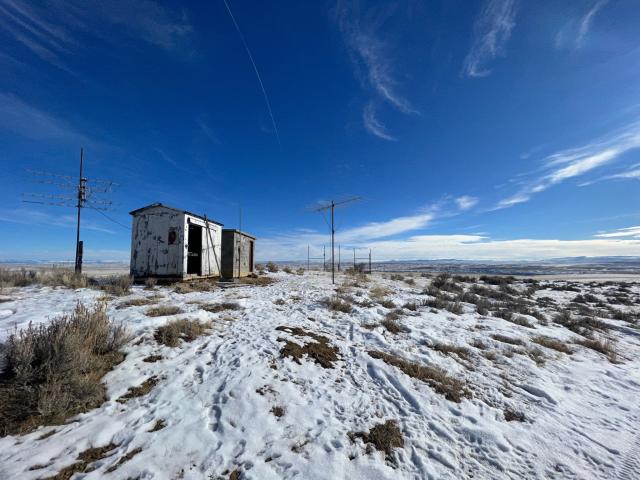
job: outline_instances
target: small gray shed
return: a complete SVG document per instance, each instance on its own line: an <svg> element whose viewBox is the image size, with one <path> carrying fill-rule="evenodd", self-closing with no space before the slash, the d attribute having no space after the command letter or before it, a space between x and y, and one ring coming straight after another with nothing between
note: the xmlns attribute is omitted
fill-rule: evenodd
<svg viewBox="0 0 640 480"><path fill-rule="evenodd" d="M222 256L221 269L223 278L237 278L251 275L254 271L255 245L255 237L239 230L235 229L222 229Z"/></svg>
<svg viewBox="0 0 640 480"><path fill-rule="evenodd" d="M136 279L152 277L183 279L197 277L219 276L221 271L221 244L222 224L206 217L159 203L155 203L130 212L133 218L130 269L131 275Z"/></svg>

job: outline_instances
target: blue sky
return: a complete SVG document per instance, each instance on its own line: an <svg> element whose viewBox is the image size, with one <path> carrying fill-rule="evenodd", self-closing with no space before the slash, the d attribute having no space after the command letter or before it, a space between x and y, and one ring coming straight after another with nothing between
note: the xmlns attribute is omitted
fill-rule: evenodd
<svg viewBox="0 0 640 480"><path fill-rule="evenodd" d="M109 1L32 2L0 1L0 153L3 167L0 188L0 259L73 259L75 235L74 209L23 203L22 192L56 193L51 185L32 183L26 168L76 176L80 146L85 148L86 176L116 181L111 212L82 211L86 259L128 259L130 239L128 211L158 201L209 216L237 228L240 205L245 229L258 236L259 259L306 259L306 245L318 252L327 241L328 228L322 216L309 210L314 203L357 195L364 199L337 212L338 241L347 247L372 248L374 259L535 259L583 255L640 255L640 30L640 5L634 0L524 1L520 0L360 2L214 0L206 2Z"/></svg>

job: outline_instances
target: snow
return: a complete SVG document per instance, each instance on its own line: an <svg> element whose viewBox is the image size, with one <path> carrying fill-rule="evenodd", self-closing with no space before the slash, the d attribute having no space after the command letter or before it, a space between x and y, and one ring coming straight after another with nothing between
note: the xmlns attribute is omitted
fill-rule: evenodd
<svg viewBox="0 0 640 480"><path fill-rule="evenodd" d="M491 339L492 334L501 334L526 341L539 334L569 341L577 336L560 325L550 323L530 329L498 318L479 316L472 305L465 303L463 315L421 307L418 312L409 312L399 321L405 330L397 335L369 325L380 322L389 310L378 305L367 307L356 306L351 314L329 312L319 301L335 292L328 275L318 273L301 276L278 273L275 284L263 287L246 286L180 295L163 286L151 292L135 286L129 298L161 294L158 303L180 306L186 313L169 317L146 317L147 306L115 308L124 298L109 301L109 315L126 324L135 337L126 349L126 359L105 377L109 401L61 426L43 427L27 435L0 437L0 478L36 479L52 475L74 462L80 451L112 442L118 447L81 478L199 479L221 477L238 468L246 479L298 479L531 478L637 478L640 416L639 330L611 319L623 363L611 363L601 354L578 346L571 356L542 348L547 359L541 366L525 355L502 355L510 346ZM95 302L103 293L87 289L27 287L5 294L12 301L0 303L0 342L13 331L72 310L77 301ZM367 350L378 350L426 365L434 365L467 382L474 396L455 404L434 391L428 385L367 354ZM300 364L279 355L283 338L300 343L309 340L275 329L279 326L297 327L328 337L341 356L332 370L304 358ZM352 443L347 433L366 430L389 419L397 420L405 439L404 447L395 450L396 464L385 460L383 452L368 452L361 440ZM158 345L153 339L154 329L174 318L212 320L211 333L175 348ZM428 279L416 277L416 286L377 277L364 288L352 287L351 295L362 301L374 283L388 287L397 306L419 299ZM154 375L161 380L150 393L122 404L115 399ZM473 352L468 361L431 349L437 341L466 346ZM241 310L210 313L200 309L196 302L237 301ZM577 293L544 289L536 292L565 306ZM469 345L478 338L499 353L493 362ZM526 422L506 422L502 413L508 407L526 413ZM137 447L142 451L110 473L105 470ZM584 292L609 295L606 286L583 285ZM274 405L285 408L282 418L269 413ZM151 353L164 357L156 363L142 362ZM150 431L159 419L167 423L165 429ZM630 290L636 297L640 290L635 284ZM55 435L40 438L54 429Z"/></svg>

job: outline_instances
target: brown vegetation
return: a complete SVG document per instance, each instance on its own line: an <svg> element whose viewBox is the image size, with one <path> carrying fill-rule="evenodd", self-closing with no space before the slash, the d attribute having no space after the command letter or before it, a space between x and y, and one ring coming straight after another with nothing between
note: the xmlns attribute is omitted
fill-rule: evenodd
<svg viewBox="0 0 640 480"><path fill-rule="evenodd" d="M280 352L281 357L291 357L296 363L301 364L300 359L306 356L324 368L333 368L333 363L338 360L338 349L330 344L328 338L324 336L309 332L297 327L291 327L279 326L275 330L287 332L295 336L312 338L314 341L302 345L279 337L278 340L286 343Z"/></svg>
<svg viewBox="0 0 640 480"><path fill-rule="evenodd" d="M372 358L381 359L388 364L398 368L404 373L412 377L420 380L426 383L438 393L444 395L446 399L459 403L465 397L471 397L471 393L467 388L464 382L449 376L441 369L437 367L426 366L411 362L396 356L377 351L369 351L368 353Z"/></svg>
<svg viewBox="0 0 640 480"><path fill-rule="evenodd" d="M183 312L179 307L175 306L165 305L160 305L162 306L153 307L145 311L145 315L152 317L167 316L178 314Z"/></svg>
<svg viewBox="0 0 640 480"><path fill-rule="evenodd" d="M11 335L6 346L5 367L0 376L0 435L22 433L40 425L61 423L71 416L98 407L105 399L105 388L101 381L102 377L124 358L120 350L128 340L124 327L113 323L107 315L105 303L98 303L92 309L78 303L73 313L53 319L50 323L29 327Z"/></svg>
<svg viewBox="0 0 640 480"><path fill-rule="evenodd" d="M533 342L538 344L544 347L568 354L572 354L573 350L569 347L568 347L566 343L556 339L550 337L542 336L537 336L532 339Z"/></svg>
<svg viewBox="0 0 640 480"><path fill-rule="evenodd" d="M171 347L177 347L181 341L190 342L202 335L211 327L211 323L201 323L196 320L186 319L178 319L157 328L154 334L154 339L159 343Z"/></svg>
<svg viewBox="0 0 640 480"><path fill-rule="evenodd" d="M111 443L103 447L96 447L87 449L79 454L76 462L64 468L54 476L47 477L43 480L68 480L76 473L82 473L90 471L89 467L91 463L101 460L109 456L113 450L118 446L112 443Z"/></svg>
<svg viewBox="0 0 640 480"><path fill-rule="evenodd" d="M362 439L364 443L375 448L376 450L384 452L386 460L393 462L393 449L404 447L404 441L402 433L396 421L392 420L387 421L376 425L367 432L349 432L348 436L353 442L357 438Z"/></svg>
<svg viewBox="0 0 640 480"><path fill-rule="evenodd" d="M320 301L320 303L330 310L345 313L352 313L352 306L349 302L338 296L333 297L328 297Z"/></svg>
<svg viewBox="0 0 640 480"><path fill-rule="evenodd" d="M159 380L156 376L152 376L139 385L134 387L130 387L126 393L116 400L120 403L125 403L134 398L140 397L145 395L149 393L157 384Z"/></svg>

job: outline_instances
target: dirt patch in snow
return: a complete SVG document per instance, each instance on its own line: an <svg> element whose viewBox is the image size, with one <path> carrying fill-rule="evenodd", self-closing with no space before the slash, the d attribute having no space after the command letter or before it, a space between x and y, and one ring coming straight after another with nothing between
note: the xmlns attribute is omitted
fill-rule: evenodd
<svg viewBox="0 0 640 480"><path fill-rule="evenodd" d="M338 349L330 344L327 337L306 331L298 327L291 327L279 326L275 330L283 331L295 336L312 338L314 341L300 345L299 343L293 342L279 337L277 341L282 341L286 343L280 352L281 357L291 357L296 363L300 364L300 359L306 356L311 359L324 368L333 368L334 362L338 360Z"/></svg>
<svg viewBox="0 0 640 480"><path fill-rule="evenodd" d="M149 393L158 382L158 377L152 376L138 386L134 387L130 387L127 392L116 400L120 403L125 403L134 398L143 396Z"/></svg>
<svg viewBox="0 0 640 480"><path fill-rule="evenodd" d="M367 432L350 432L348 435L352 442L359 437L367 446L369 452L372 446L377 450L385 453L385 458L389 461L394 461L393 452L395 448L402 448L404 445L404 439L400 428L395 420L387 420L386 422L376 425Z"/></svg>
<svg viewBox="0 0 640 480"><path fill-rule="evenodd" d="M82 473L91 471L90 464L96 461L106 458L118 446L112 443L111 443L103 447L90 448L80 453L77 458L76 462L66 467L55 475L50 477L47 477L43 480L68 480L76 473Z"/></svg>

